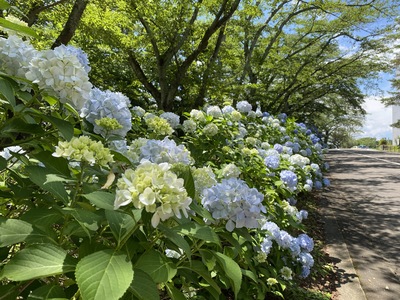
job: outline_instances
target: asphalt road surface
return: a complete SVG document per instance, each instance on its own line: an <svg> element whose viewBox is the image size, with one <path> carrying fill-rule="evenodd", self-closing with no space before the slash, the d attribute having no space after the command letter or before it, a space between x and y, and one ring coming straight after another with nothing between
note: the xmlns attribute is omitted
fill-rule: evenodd
<svg viewBox="0 0 400 300"><path fill-rule="evenodd" d="M400 300L400 161L400 154L358 149L330 150L325 159L330 165L330 172L326 174L331 182L331 186L323 192L323 197L327 203L329 212L334 214L339 229L343 237L366 298L370 300ZM347 299L345 294L341 299Z"/></svg>

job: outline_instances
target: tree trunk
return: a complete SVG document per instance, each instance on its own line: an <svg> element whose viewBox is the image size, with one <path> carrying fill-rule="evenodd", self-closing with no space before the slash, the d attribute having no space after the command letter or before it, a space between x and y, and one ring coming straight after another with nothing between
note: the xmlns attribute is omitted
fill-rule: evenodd
<svg viewBox="0 0 400 300"><path fill-rule="evenodd" d="M52 46L51 49L53 49L63 44L66 45L69 43L73 36L78 26L83 14L86 7L89 2L89 0L76 0L70 14L68 19L62 31Z"/></svg>

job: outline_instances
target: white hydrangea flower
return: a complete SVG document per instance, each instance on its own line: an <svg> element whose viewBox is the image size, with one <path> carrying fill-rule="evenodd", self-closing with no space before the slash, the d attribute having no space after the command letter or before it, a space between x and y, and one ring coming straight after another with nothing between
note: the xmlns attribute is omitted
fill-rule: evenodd
<svg viewBox="0 0 400 300"><path fill-rule="evenodd" d="M175 129L180 125L180 117L174 113L170 112L165 112L161 114L160 117L168 121L168 122L174 130Z"/></svg>
<svg viewBox="0 0 400 300"><path fill-rule="evenodd" d="M196 122L190 119L189 120L185 120L183 123L183 131L186 133L192 133L196 131L197 127L197 126Z"/></svg>
<svg viewBox="0 0 400 300"><path fill-rule="evenodd" d="M231 107L233 106L227 105L222 108L222 113L226 115L226 114L230 114L235 111L236 111L235 108Z"/></svg>
<svg viewBox="0 0 400 300"><path fill-rule="evenodd" d="M191 118L195 120L196 121L201 122L205 122L206 120L205 115L202 111L194 109L192 109L190 113Z"/></svg>
<svg viewBox="0 0 400 300"><path fill-rule="evenodd" d="M130 102L128 98L121 93L109 91L110 90L102 91L97 88L92 88L90 95L90 99L85 104L81 111L81 116L83 117L94 126L94 132L101 135L106 138L112 135L117 135L124 138L132 126L131 117L131 113L129 109ZM120 128L114 129L105 128L99 125L96 121L103 118L115 119L121 126Z"/></svg>
<svg viewBox="0 0 400 300"><path fill-rule="evenodd" d="M171 165L167 163L156 164L149 161L144 160L135 170L131 169L127 169L120 179L118 179L117 184L116 196L114 204L114 209L133 203L134 207L138 209L144 208L147 212L154 213L150 222L154 228L158 226L159 222L167 219L175 215L176 217L181 218L181 211L187 218L189 207L192 201L184 187L184 180L180 178L174 173L170 171Z"/></svg>
<svg viewBox="0 0 400 300"><path fill-rule="evenodd" d="M89 98L92 85L89 81L88 73L73 51L65 46L60 46L52 50L47 50L41 51L30 61L29 70L25 75L28 80L38 84L39 88L51 95L57 97L61 103L68 103L78 110L80 110Z"/></svg>
<svg viewBox="0 0 400 300"><path fill-rule="evenodd" d="M280 271L280 273L283 279L288 280L292 280L292 270L288 267L284 266L286 267L283 267Z"/></svg>
<svg viewBox="0 0 400 300"><path fill-rule="evenodd" d="M301 168L302 168L309 164L310 162L310 160L306 157L303 156L299 154L295 154L291 156L290 155L289 161L291 165L298 166Z"/></svg>
<svg viewBox="0 0 400 300"><path fill-rule="evenodd" d="M217 106L209 106L206 111L207 115L209 115L215 118L218 118L222 116L222 112L220 108Z"/></svg>
<svg viewBox="0 0 400 300"><path fill-rule="evenodd" d="M25 78L25 75L29 68L29 64L32 59L39 53L30 43L23 41L20 37L13 35L9 36L11 37L5 38L0 37L0 70L9 75L18 77Z"/></svg>

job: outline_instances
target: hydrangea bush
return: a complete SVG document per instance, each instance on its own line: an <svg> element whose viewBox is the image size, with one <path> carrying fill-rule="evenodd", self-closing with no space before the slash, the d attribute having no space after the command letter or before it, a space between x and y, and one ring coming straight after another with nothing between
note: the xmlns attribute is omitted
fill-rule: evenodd
<svg viewBox="0 0 400 300"><path fill-rule="evenodd" d="M0 299L30 298L89 299L250 299L264 299L268 291L279 295L295 277L307 277L314 262L312 255L313 241L304 230L302 222L308 212L295 208L299 197L330 183L324 176L323 148L316 135L284 114L276 117L253 107L246 101L239 101L236 106L210 106L188 112L180 117L171 112L147 111L140 107L130 107L128 99L122 94L92 87L88 80L89 64L86 56L78 49L63 46L52 50L37 51L27 41L12 36L0 39L0 218Z"/></svg>

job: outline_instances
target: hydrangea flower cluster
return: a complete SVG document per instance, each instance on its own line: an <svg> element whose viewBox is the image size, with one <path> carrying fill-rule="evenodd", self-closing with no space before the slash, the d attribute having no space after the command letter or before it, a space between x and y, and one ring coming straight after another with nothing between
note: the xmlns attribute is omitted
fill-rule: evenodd
<svg viewBox="0 0 400 300"><path fill-rule="evenodd" d="M59 141L58 146L57 145L55 151L53 154L54 157L63 157L68 159L72 161L81 162L87 162L91 165L97 164L101 166L106 166L113 161L113 157L108 148L105 148L103 144L99 141L92 141L89 137L85 136L81 136L79 137L74 137L69 141Z"/></svg>
<svg viewBox="0 0 400 300"><path fill-rule="evenodd" d="M101 135L106 139L112 135L117 135L123 138L132 127L131 117L131 113L129 109L130 102L128 98L121 93L108 91L110 90L102 91L97 88L92 88L90 95L90 99L85 104L81 111L81 116L83 117L94 126L94 132ZM104 118L115 119L121 126L113 129L103 125L97 121Z"/></svg>
<svg viewBox="0 0 400 300"><path fill-rule="evenodd" d="M203 132L207 137L211 137L215 136L218 132L219 130L217 125L213 123L209 123L203 128Z"/></svg>
<svg viewBox="0 0 400 300"><path fill-rule="evenodd" d="M302 265L302 270L301 277L307 277L310 272L310 268L313 266L314 262L313 258L310 253L314 247L314 243L312 239L306 234L301 234L296 238L292 236L284 230L280 230L280 228L273 222L267 221L261 228L261 230L265 230L269 233L263 240L260 245L261 252L267 255L269 254L271 249L273 246L273 241L275 241L280 247L284 249L288 249L293 257Z"/></svg>
<svg viewBox="0 0 400 300"><path fill-rule="evenodd" d="M252 111L252 106L249 102L245 101L239 101L236 106L236 108L239 112L243 113L247 113L251 111Z"/></svg>
<svg viewBox="0 0 400 300"><path fill-rule="evenodd" d="M185 120L182 125L183 127L183 131L186 133L190 133L188 134L195 132L197 128L197 125L195 121L191 120Z"/></svg>
<svg viewBox="0 0 400 300"><path fill-rule="evenodd" d="M306 157L303 156L299 154L295 154L291 156L290 156L289 160L290 164L298 166L301 168L302 168L309 164L310 162L310 160Z"/></svg>
<svg viewBox="0 0 400 300"><path fill-rule="evenodd" d="M149 130L154 132L157 135L166 136L171 135L174 131L174 130L166 119L159 117L154 115L150 116L145 115L145 122L148 127Z"/></svg>
<svg viewBox="0 0 400 300"><path fill-rule="evenodd" d="M297 176L293 171L288 170L284 170L280 172L280 178L289 190L292 191L296 190L298 181Z"/></svg>
<svg viewBox="0 0 400 300"><path fill-rule="evenodd" d="M52 50L47 50L41 51L30 61L29 70L25 75L26 78L34 83L37 83L40 89L46 92L50 95L57 97L61 103L67 103L73 106L75 109L80 110L89 99L92 85L89 81L88 73L71 48L62 45Z"/></svg>
<svg viewBox="0 0 400 300"><path fill-rule="evenodd" d="M165 112L161 114L160 117L166 120L174 130L175 129L180 125L180 117L174 113L170 112Z"/></svg>
<svg viewBox="0 0 400 300"><path fill-rule="evenodd" d="M263 154L266 156L264 160L265 165L269 168L273 169L277 169L279 167L280 163L280 155L278 151L274 149L271 149L265 152L267 153Z"/></svg>
<svg viewBox="0 0 400 300"><path fill-rule="evenodd" d="M175 141L166 137L162 140L147 140L140 148L139 160L144 159L148 160L154 163L158 163L167 162L171 164L177 163L181 163L186 165L190 165L193 161L190 155L190 152L186 149L184 145L177 145Z"/></svg>
<svg viewBox="0 0 400 300"><path fill-rule="evenodd" d="M221 180L223 181L203 191L202 204L206 209L212 213L212 217L217 220L227 220L226 229L231 232L235 228L240 228L244 227L249 228L259 228L259 220L263 218L262 213L266 213L266 209L262 203L264 196L254 188L249 188L248 186L243 180L235 178Z"/></svg>
<svg viewBox="0 0 400 300"><path fill-rule="evenodd" d="M117 182L116 198L114 204L114 209L133 203L134 207L138 209L145 209L147 212L154 213L150 222L155 229L159 223L175 215L176 217L181 218L181 211L185 217L188 217L189 206L192 201L184 187L184 180L180 178L174 173L170 171L171 165L167 163L156 164L149 161L143 161L135 170L131 169L127 169L122 176Z"/></svg>
<svg viewBox="0 0 400 300"><path fill-rule="evenodd" d="M215 118L218 118L222 116L222 112L220 108L218 107L220 106L211 106L207 107L206 111L207 115L209 115Z"/></svg>
<svg viewBox="0 0 400 300"><path fill-rule="evenodd" d="M222 178L228 179L229 178L238 178L241 173L240 169L233 163L230 163L223 166L220 172Z"/></svg>
<svg viewBox="0 0 400 300"><path fill-rule="evenodd" d="M36 55L37 57L38 52L32 45L27 42L23 41L19 36L12 35L8 38L4 38L0 37L0 70L10 75L22 78L25 78L25 75L29 68L29 63Z"/></svg>
<svg viewBox="0 0 400 300"><path fill-rule="evenodd" d="M197 196L201 196L204 189L209 188L217 184L216 176L215 175L213 171L210 167L203 167L201 168L193 168L192 170L193 180L194 178L195 189Z"/></svg>

